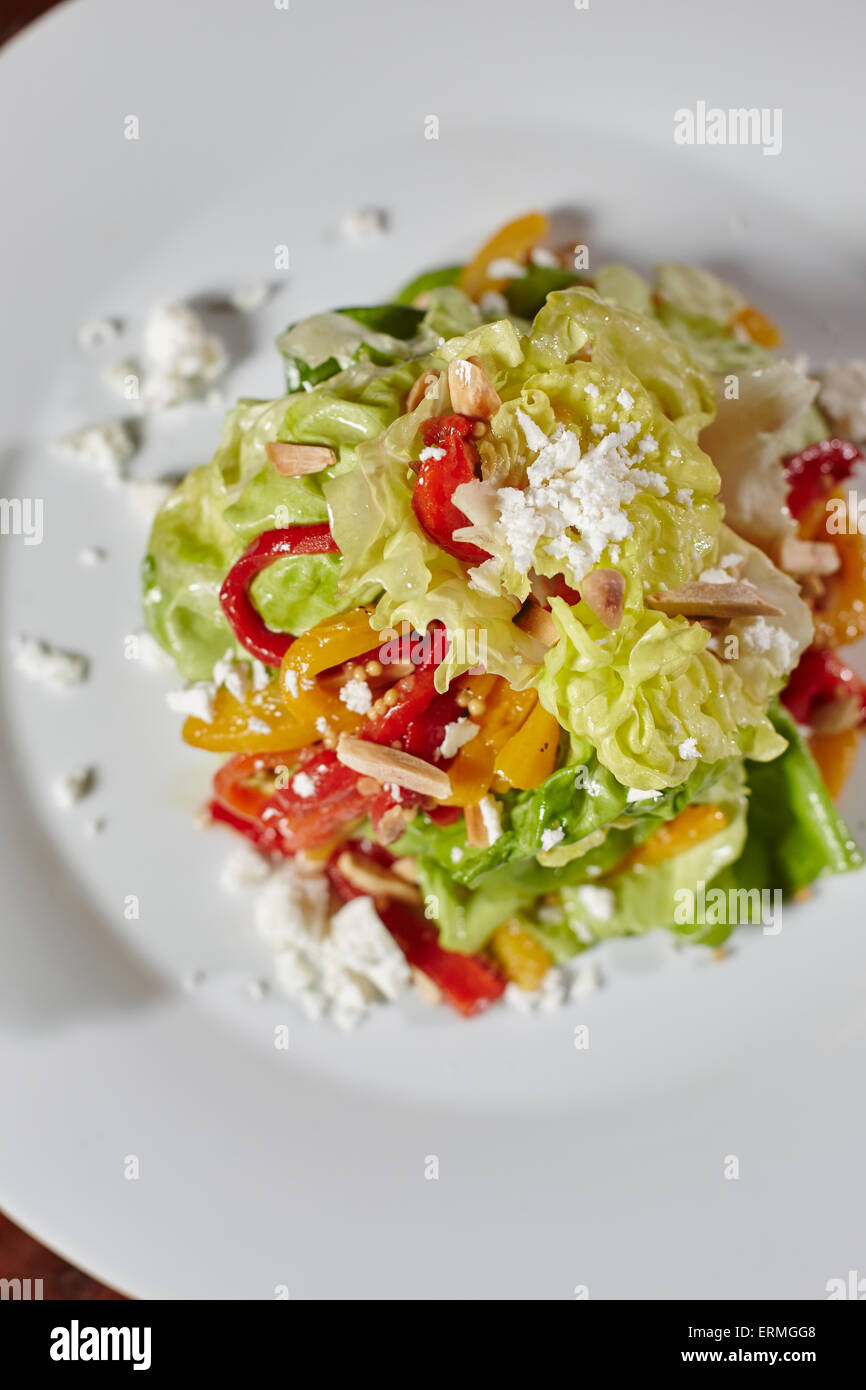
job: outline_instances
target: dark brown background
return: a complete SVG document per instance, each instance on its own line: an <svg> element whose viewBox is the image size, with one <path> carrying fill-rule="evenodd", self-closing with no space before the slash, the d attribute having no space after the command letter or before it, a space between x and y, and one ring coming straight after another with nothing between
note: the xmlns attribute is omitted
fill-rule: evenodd
<svg viewBox="0 0 866 1390"><path fill-rule="evenodd" d="M0 1213L0 1278L42 1280L44 1299L111 1300L123 1297L73 1267L54 1253L39 1244ZM0 21L0 43L5 42L30 21L53 6L58 0L4 0Z"/></svg>

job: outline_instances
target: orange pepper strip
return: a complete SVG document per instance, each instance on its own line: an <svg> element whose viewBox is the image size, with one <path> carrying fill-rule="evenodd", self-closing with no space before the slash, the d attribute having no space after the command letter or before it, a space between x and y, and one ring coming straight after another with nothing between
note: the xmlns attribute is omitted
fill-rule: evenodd
<svg viewBox="0 0 866 1390"><path fill-rule="evenodd" d="M687 807L669 822L663 824L645 841L616 866L614 873L637 864L648 867L659 864L721 832L727 824L726 813L720 808L708 805L694 805Z"/></svg>
<svg viewBox="0 0 866 1390"><path fill-rule="evenodd" d="M840 489L827 498L818 499L805 510L798 523L798 534L804 539L833 543L842 563L839 570L825 579L825 601L815 611L815 644L824 647L842 646L855 641L866 632L866 538L856 529L851 528L845 533L835 533L828 530L831 513L829 502L835 499L847 502L846 492Z"/></svg>
<svg viewBox="0 0 866 1390"><path fill-rule="evenodd" d="M327 689L315 679L321 672L370 651L377 645L378 637L370 622L371 609L360 607L324 620L296 639L283 658L280 674L280 683L286 705L296 722L315 727L317 719L325 718L332 732L356 732L362 720L341 702L337 691Z"/></svg>
<svg viewBox="0 0 866 1390"><path fill-rule="evenodd" d="M839 796L855 765L860 739L859 730L855 728L832 733L814 734L810 737L809 744L812 753L819 767L829 794L834 800Z"/></svg>
<svg viewBox="0 0 866 1390"><path fill-rule="evenodd" d="M460 750L448 769L453 794L442 804L464 806L476 804L488 791L492 782L497 755L527 717L537 698L535 690L515 691L501 678L482 677L471 680L470 689L486 698L486 708L479 733ZM482 695L481 684L488 681L494 682L489 695Z"/></svg>
<svg viewBox="0 0 866 1390"><path fill-rule="evenodd" d="M503 747L496 760L494 773L511 787L521 789L532 789L541 784L554 770L559 745L560 729L558 720L546 710L539 700L534 706L522 725Z"/></svg>
<svg viewBox="0 0 866 1390"><path fill-rule="evenodd" d="M763 347L770 349L779 347L784 341L783 335L775 323L760 311L752 306L746 306L735 315L731 321L730 326L743 328L753 342Z"/></svg>
<svg viewBox="0 0 866 1390"><path fill-rule="evenodd" d="M517 920L510 919L497 928L489 942L489 948L507 978L525 990L532 991L538 988L553 962L552 956Z"/></svg>
<svg viewBox="0 0 866 1390"><path fill-rule="evenodd" d="M209 724L190 715L184 723L183 738L187 743L199 748L223 753L243 751L253 753L301 748L318 738L314 725L298 721L287 708L278 684L275 680L263 690L251 693L244 701L239 701L224 688L218 690L214 703L214 718ZM254 718L261 720L271 728L269 733L250 731L248 722Z"/></svg>
<svg viewBox="0 0 866 1390"><path fill-rule="evenodd" d="M549 221L542 213L530 213L508 223L497 231L475 254L458 279L458 287L472 299L477 301L484 293L493 290L500 290L509 283L509 279L491 279L486 271L490 262L499 259L519 259L524 256L546 237L549 230Z"/></svg>

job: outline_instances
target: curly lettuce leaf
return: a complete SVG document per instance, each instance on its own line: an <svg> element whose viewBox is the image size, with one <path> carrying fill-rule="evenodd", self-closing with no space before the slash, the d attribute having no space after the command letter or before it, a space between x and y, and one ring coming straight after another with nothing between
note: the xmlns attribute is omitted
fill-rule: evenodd
<svg viewBox="0 0 866 1390"><path fill-rule="evenodd" d="M163 505L154 521L143 572L145 614L151 632L172 657L187 680L208 679L215 663L235 642L219 604L219 590L228 571L254 537L273 527L327 521L326 482L353 468L358 446L382 433L399 412L416 372L409 363L386 369L358 363L317 388L271 401L243 401L227 415L220 445L211 463L192 471ZM271 627L298 634L333 613L374 598L377 589L368 580L342 585L339 555L312 555L283 559L258 575L251 588L253 602ZM335 465L322 473L289 478L278 475L267 457L266 444L274 439L328 445L338 454Z"/></svg>
<svg viewBox="0 0 866 1390"><path fill-rule="evenodd" d="M709 635L701 625L647 610L626 614L617 632L609 635L583 602L572 609L559 598L550 604L561 638L548 653L536 683L542 702L577 739L591 741L601 762L622 784L644 790L660 790L680 784L700 761L713 763L745 754L762 761L779 755L785 744L766 717L765 705L751 697L737 672L705 650Z"/></svg>

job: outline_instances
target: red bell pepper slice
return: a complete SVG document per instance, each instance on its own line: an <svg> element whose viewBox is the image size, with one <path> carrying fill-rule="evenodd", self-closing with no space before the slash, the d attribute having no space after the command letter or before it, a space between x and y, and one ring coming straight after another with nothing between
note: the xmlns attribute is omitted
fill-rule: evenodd
<svg viewBox="0 0 866 1390"><path fill-rule="evenodd" d="M438 987L449 1004L465 1017L478 1015L503 995L507 982L490 962L479 956L468 956L446 951L440 944L435 926L406 904L390 901L376 908L383 922L401 949L409 964L420 970Z"/></svg>
<svg viewBox="0 0 866 1390"><path fill-rule="evenodd" d="M215 798L209 803L208 810L212 820L226 825L250 841L265 854L288 857L292 854L283 844L278 834L273 830L262 826L260 822L241 816Z"/></svg>
<svg viewBox="0 0 866 1390"><path fill-rule="evenodd" d="M861 719L866 719L866 683L832 650L811 647L803 654L781 697L782 701L799 724L810 726L816 708L821 704L847 696L852 697L860 703Z"/></svg>
<svg viewBox="0 0 866 1390"><path fill-rule="evenodd" d="M275 792L261 812L261 821L264 826L275 830L286 848L292 851L321 847L328 844L346 825L359 821L369 810L373 797L370 792L359 790L359 775L340 762L334 750L322 749L303 759L298 771L312 782L313 790L305 797L295 787L296 772L286 787Z"/></svg>
<svg viewBox="0 0 866 1390"><path fill-rule="evenodd" d="M270 666L278 666L294 640L292 634L276 632L269 627L253 605L249 592L253 580L265 567L286 556L333 553L338 549L327 523L312 525L297 525L264 532L251 543L230 570L220 590L220 602L228 622L241 645L255 657Z"/></svg>
<svg viewBox="0 0 866 1390"><path fill-rule="evenodd" d="M506 982L492 963L480 956L467 956L444 950L439 943L436 927L408 905L389 901L376 904L379 916L403 952L409 964L416 967L438 986L446 1000L461 1014L468 1017L480 1013L504 993ZM341 846L328 863L327 872L337 894L345 902L362 894L338 871L337 862L342 849L349 849L387 867L394 857L381 847L354 840Z"/></svg>
<svg viewBox="0 0 866 1390"><path fill-rule="evenodd" d="M783 465L789 485L788 506L793 518L798 519L812 502L831 492L835 486L849 476L855 464L863 459L861 451L848 441L834 438L821 441L784 460Z"/></svg>
<svg viewBox="0 0 866 1390"><path fill-rule="evenodd" d="M444 457L422 460L412 495L412 507L418 521L425 533L444 550L467 564L477 565L489 558L489 554L473 544L454 540L454 530L470 525L469 519L452 501L453 492L458 485L475 480L478 455L474 445L467 437L474 423L465 416L454 414L426 421L420 428L425 447L444 450Z"/></svg>

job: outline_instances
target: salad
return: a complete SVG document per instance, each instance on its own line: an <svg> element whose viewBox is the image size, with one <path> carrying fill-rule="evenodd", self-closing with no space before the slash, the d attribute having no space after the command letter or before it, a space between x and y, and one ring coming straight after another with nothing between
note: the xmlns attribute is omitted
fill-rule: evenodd
<svg viewBox="0 0 866 1390"><path fill-rule="evenodd" d="M858 868L864 860L834 805L866 719L866 686L839 650L866 632L866 541L857 527L837 524L863 457L832 415L833 388L779 355L779 330L733 288L692 265L659 265L652 284L624 265L576 271L573 250L550 248L547 219L532 213L502 228L469 263L426 272L388 303L329 311L293 324L278 340L288 389L278 400L242 400L229 412L214 460L187 475L156 515L142 574L147 625L185 678L183 739L216 758L209 817L245 839L275 877L283 913L280 980L312 1015L330 1010L356 1022L370 998L390 998L410 982L469 1017L502 998L554 997L568 965L602 940L668 927L683 940L718 947L739 921L774 928L778 901L801 895L816 878Z"/></svg>

